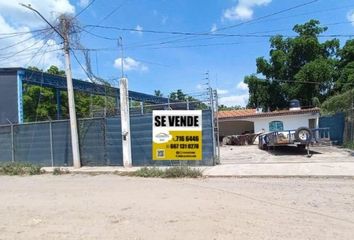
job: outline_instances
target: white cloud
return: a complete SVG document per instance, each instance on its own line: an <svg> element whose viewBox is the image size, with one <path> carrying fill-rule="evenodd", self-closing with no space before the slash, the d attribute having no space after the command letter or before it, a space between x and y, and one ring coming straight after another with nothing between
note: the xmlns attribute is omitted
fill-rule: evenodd
<svg viewBox="0 0 354 240"><path fill-rule="evenodd" d="M217 31L217 25L215 24L214 23L211 27L211 28L210 32L212 33L216 31Z"/></svg>
<svg viewBox="0 0 354 240"><path fill-rule="evenodd" d="M204 88L202 84L199 84L195 87L199 90L203 90Z"/></svg>
<svg viewBox="0 0 354 240"><path fill-rule="evenodd" d="M78 5L83 8L87 6L89 6L87 5L91 2L88 0L79 0L79 1Z"/></svg>
<svg viewBox="0 0 354 240"><path fill-rule="evenodd" d="M0 33L4 34L22 32L29 32L25 34L7 35L0 40L0 45L2 49L0 55L0 64L5 67L21 67L36 66L40 68L45 69L52 65L56 65L60 68L63 68L62 59L62 52L56 44L54 38L55 35L50 35L48 31L42 33L40 32L36 32L30 33L29 31L48 27L35 13L19 5L20 0L8 1L0 0ZM25 3L29 4L43 14L49 21L54 22L61 13L74 14L75 12L75 7L67 0L26 0Z"/></svg>
<svg viewBox="0 0 354 240"><path fill-rule="evenodd" d="M248 101L249 95L247 94L244 94L240 95L236 95L221 97L219 97L219 103L230 107L231 106L240 105L238 106L244 107L246 106Z"/></svg>
<svg viewBox="0 0 354 240"><path fill-rule="evenodd" d="M241 20L243 21L252 19L253 15L253 8L257 6L265 6L269 4L272 0L239 0L237 4L237 5L225 10L223 14L223 19L232 20Z"/></svg>
<svg viewBox="0 0 354 240"><path fill-rule="evenodd" d="M224 95L229 93L229 91L225 89L217 89L218 96L219 95Z"/></svg>
<svg viewBox="0 0 354 240"><path fill-rule="evenodd" d="M238 89L244 91L248 91L248 85L241 81L241 82L238 83L237 88Z"/></svg>
<svg viewBox="0 0 354 240"><path fill-rule="evenodd" d="M15 27L23 26L27 26L31 28L41 27L46 26L46 23L41 19L32 11L18 4L21 3L29 4L38 11L46 18L51 22L55 21L58 16L63 13L70 14L75 14L75 7L67 0L11 0L0 0L0 15L9 23Z"/></svg>
<svg viewBox="0 0 354 240"><path fill-rule="evenodd" d="M130 57L126 57L125 59L124 57L123 63L124 67L123 65L125 71L147 71L148 69L149 68L140 62ZM117 58L114 62L114 67L118 69L121 69L122 59L123 58Z"/></svg>
<svg viewBox="0 0 354 240"><path fill-rule="evenodd" d="M140 35L144 34L143 33L142 30L143 32L143 27L139 25L138 24L135 28L135 31L132 31L132 33L136 33Z"/></svg>
<svg viewBox="0 0 354 240"><path fill-rule="evenodd" d="M348 12L347 15L347 20L350 21L353 26L354 26L354 10L352 10Z"/></svg>

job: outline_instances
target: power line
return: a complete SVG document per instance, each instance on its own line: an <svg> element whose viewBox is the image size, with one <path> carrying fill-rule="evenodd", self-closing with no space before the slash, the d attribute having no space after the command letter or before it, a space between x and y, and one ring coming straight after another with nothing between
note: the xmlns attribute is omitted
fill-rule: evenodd
<svg viewBox="0 0 354 240"><path fill-rule="evenodd" d="M92 27L106 29L110 29L122 31L144 32L146 33L161 34L181 35L192 36L206 36L227 37L261 37L259 38L267 37L265 38L273 37L278 35L280 34L237 34L215 33L210 33L212 32L204 33L189 32L171 31L149 30L139 30L132 28L123 28L111 26L89 25L86 26L88 27ZM337 37L339 36L350 37L354 36L354 34L332 34L328 35L318 35L318 37ZM285 37L295 37L299 35L297 35L282 35ZM118 38L114 38L104 37L110 40L118 40ZM102 38L105 36L95 35Z"/></svg>
<svg viewBox="0 0 354 240"><path fill-rule="evenodd" d="M91 0L91 2L85 7L77 14L76 14L74 18L77 18L78 17L90 7L96 0Z"/></svg>
<svg viewBox="0 0 354 240"><path fill-rule="evenodd" d="M319 0L314 0L307 2L285 9L266 15L253 19L249 20L245 22L241 22L241 23L224 27L217 29L213 31L212 32L213 33L224 30L238 27L246 24L260 20L273 16L286 12L299 8L300 8L318 1ZM182 41L186 41L184 40L192 38L188 36L188 37L176 39L177 40L172 40L167 43L170 43ZM206 32L206 33L210 33L211 32Z"/></svg>
<svg viewBox="0 0 354 240"><path fill-rule="evenodd" d="M36 50L31 47L38 45L41 41L44 41L44 44L47 45L47 38L53 34L53 32L51 31L43 38L45 39L38 40L33 43L33 44L28 47L18 51L10 53L6 53L11 55L6 55L5 53L5 57L2 57L0 61L5 61L14 57L19 56L31 56L32 54L33 53L28 54L24 54L18 55L21 53L31 50ZM52 50L52 51L56 51L59 49L54 49L56 50ZM39 51L41 48L43 47L39 47ZM53 44L52 46L54 46Z"/></svg>
<svg viewBox="0 0 354 240"><path fill-rule="evenodd" d="M319 1L320 0L314 0L310 1L288 8L272 13L252 19L247 21L232 25L220 28L215 30L215 32L233 28L238 27L242 25L261 20L267 18L284 13L299 8L312 4Z"/></svg>
<svg viewBox="0 0 354 240"><path fill-rule="evenodd" d="M345 9L353 7L354 5L346 5L346 6L335 8L330 8L319 10L303 13L291 15L289 16L280 17L276 18L267 19L260 21L255 22L250 24L256 24L265 22L274 21L291 18L301 16L312 15L318 13L328 12L332 12L336 10Z"/></svg>
<svg viewBox="0 0 354 240"><path fill-rule="evenodd" d="M123 1L121 4L114 8L114 9L101 19L97 25L101 24L103 22L113 15L116 12L120 9L126 4L127 4L128 1Z"/></svg>
<svg viewBox="0 0 354 240"><path fill-rule="evenodd" d="M8 45L4 47L0 48L0 50L2 50L14 47L15 46L19 45L32 39L33 38L40 36L43 33L41 32L38 33L27 38L18 42L14 43L10 45Z"/></svg>
<svg viewBox="0 0 354 240"><path fill-rule="evenodd" d="M278 82L293 83L308 84L324 84L323 82L309 81L290 80L280 79L274 79L258 78L257 76L257 80L261 80L263 82L273 82L271 81ZM349 82L346 84L354 84L354 83Z"/></svg>

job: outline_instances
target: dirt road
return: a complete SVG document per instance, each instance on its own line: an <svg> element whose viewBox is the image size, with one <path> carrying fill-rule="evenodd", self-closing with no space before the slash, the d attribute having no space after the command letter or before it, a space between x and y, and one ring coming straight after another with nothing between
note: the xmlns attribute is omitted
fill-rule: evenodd
<svg viewBox="0 0 354 240"><path fill-rule="evenodd" d="M307 157L307 153L305 149L299 149L295 147L279 147L274 150L265 151L258 149L258 145L250 145L246 146L222 146L220 150L221 154L221 164L245 164L272 163L313 163L354 162L354 156L351 152L346 149L342 149L334 146L316 147L311 147L311 157L309 158Z"/></svg>
<svg viewBox="0 0 354 240"><path fill-rule="evenodd" d="M269 179L255 178L237 179L233 178L221 179L190 179L174 180L129 178L112 175L89 176L85 175L68 175L62 176L43 175L31 177L0 177L0 239L144 239L298 239L354 239L354 179L319 179L289 178Z"/></svg>

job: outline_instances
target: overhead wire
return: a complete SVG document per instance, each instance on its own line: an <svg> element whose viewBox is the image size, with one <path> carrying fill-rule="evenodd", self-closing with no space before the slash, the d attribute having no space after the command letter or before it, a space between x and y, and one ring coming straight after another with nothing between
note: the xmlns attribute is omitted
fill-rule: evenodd
<svg viewBox="0 0 354 240"><path fill-rule="evenodd" d="M2 50L10 48L21 44L28 41L41 35L43 33L41 32L38 33L27 38L20 41L4 47L0 48L0 50Z"/></svg>
<svg viewBox="0 0 354 240"><path fill-rule="evenodd" d="M316 2L320 0L313 0L311 1L310 1L300 4L275 12L253 19L243 22L237 24L231 25L216 29L213 31L209 31L206 33L213 33L226 30L227 29L235 28L246 24L264 19L290 11L292 11L292 10L306 6ZM185 40L190 38L191 37L187 37L178 39L174 40L171 40L163 44L177 42L181 41L185 41Z"/></svg>
<svg viewBox="0 0 354 240"><path fill-rule="evenodd" d="M74 18L77 18L78 17L88 9L96 0L91 0L86 7L83 8L79 13L74 16Z"/></svg>

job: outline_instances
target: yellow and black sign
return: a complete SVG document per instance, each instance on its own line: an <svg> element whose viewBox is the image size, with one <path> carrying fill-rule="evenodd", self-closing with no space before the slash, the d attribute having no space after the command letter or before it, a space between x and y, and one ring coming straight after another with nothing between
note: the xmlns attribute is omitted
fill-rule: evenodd
<svg viewBox="0 0 354 240"><path fill-rule="evenodd" d="M202 110L155 110L153 113L153 148L152 150L153 160L202 160Z"/></svg>

